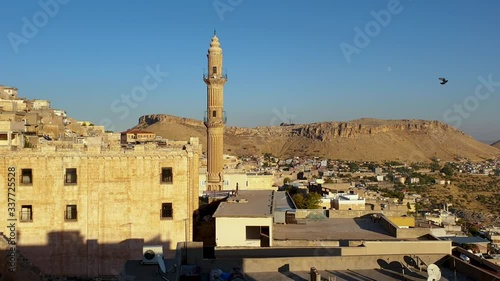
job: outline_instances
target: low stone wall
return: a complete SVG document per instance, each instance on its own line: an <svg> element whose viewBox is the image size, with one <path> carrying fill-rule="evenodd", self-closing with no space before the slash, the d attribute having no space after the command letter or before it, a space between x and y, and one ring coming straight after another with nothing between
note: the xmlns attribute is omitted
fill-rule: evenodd
<svg viewBox="0 0 500 281"><path fill-rule="evenodd" d="M497 281L498 277L488 272L481 270L474 266L460 259L453 256L449 256L449 257L445 262L450 269L456 269L456 271L461 273L474 280L489 281Z"/></svg>
<svg viewBox="0 0 500 281"><path fill-rule="evenodd" d="M319 216L324 216L326 219L327 215L327 210L319 209L296 209L295 216L296 219L304 219L308 218L312 216L316 217Z"/></svg>
<svg viewBox="0 0 500 281"><path fill-rule="evenodd" d="M207 273L214 268L218 268L224 271L229 271L234 267L240 267L245 273L260 272L282 272L305 271L309 271L312 266L319 270L345 270L349 269L354 270L364 269L383 268L387 267L394 262L406 265L405 258L408 259L409 255L378 255L376 256L345 256L327 257L323 256L307 257L262 258L228 258L212 260L204 260L202 266L202 272ZM427 255L424 257L419 257L420 259L430 263L440 259L446 255L436 254L434 255Z"/></svg>
<svg viewBox="0 0 500 281"><path fill-rule="evenodd" d="M273 240L273 247L315 247L319 246L324 247L339 247L340 245L339 241L325 241L327 240L320 241L298 240Z"/></svg>
<svg viewBox="0 0 500 281"><path fill-rule="evenodd" d="M387 216L382 216L380 222L379 222L392 236L397 238L400 239L414 239L431 233L430 229L428 228L400 228L386 217Z"/></svg>
<svg viewBox="0 0 500 281"><path fill-rule="evenodd" d="M383 214L387 216L395 216L393 217L400 216L406 214L406 212L398 211L389 211L383 210L385 211L363 210L326 210L328 211L326 215L330 218L356 218L365 216L373 214Z"/></svg>

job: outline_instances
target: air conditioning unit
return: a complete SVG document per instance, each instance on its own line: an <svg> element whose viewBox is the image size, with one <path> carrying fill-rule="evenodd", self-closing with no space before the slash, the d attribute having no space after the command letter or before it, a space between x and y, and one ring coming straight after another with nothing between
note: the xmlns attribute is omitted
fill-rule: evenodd
<svg viewBox="0 0 500 281"><path fill-rule="evenodd" d="M156 246L143 246L143 259L141 263L142 265L147 264L160 264L160 259L162 263L164 258L163 253L163 246L159 245L154 245Z"/></svg>

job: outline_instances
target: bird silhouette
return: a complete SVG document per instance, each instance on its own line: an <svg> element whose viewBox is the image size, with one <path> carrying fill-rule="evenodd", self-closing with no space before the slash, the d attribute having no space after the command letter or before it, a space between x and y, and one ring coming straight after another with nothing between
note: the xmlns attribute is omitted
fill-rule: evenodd
<svg viewBox="0 0 500 281"><path fill-rule="evenodd" d="M449 81L444 78L439 78L440 81L441 79L441 83L439 84L444 85Z"/></svg>

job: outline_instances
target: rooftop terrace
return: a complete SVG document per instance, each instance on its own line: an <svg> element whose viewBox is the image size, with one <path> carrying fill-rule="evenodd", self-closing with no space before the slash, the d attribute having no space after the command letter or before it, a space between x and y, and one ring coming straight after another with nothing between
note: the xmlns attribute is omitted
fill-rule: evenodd
<svg viewBox="0 0 500 281"><path fill-rule="evenodd" d="M240 190L236 196L230 196L227 200L227 202L222 202L217 209L213 216L214 217L272 217L273 215L272 208L274 199L272 190L258 190L246 191Z"/></svg>
<svg viewBox="0 0 500 281"><path fill-rule="evenodd" d="M338 218L334 219L328 219L317 221L309 220L304 224L274 224L274 240L342 240L346 239L353 240L399 240L389 234L380 223L377 223L369 219L360 218L354 219L347 219Z"/></svg>

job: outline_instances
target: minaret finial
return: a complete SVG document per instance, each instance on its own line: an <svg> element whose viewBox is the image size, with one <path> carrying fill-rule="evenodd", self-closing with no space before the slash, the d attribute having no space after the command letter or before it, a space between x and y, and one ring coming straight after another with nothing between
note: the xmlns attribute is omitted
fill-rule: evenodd
<svg viewBox="0 0 500 281"><path fill-rule="evenodd" d="M214 29L214 36L216 36L216 29Z"/></svg>

